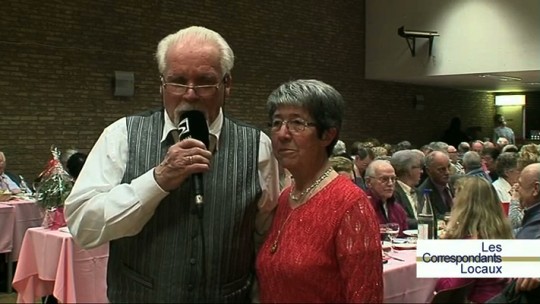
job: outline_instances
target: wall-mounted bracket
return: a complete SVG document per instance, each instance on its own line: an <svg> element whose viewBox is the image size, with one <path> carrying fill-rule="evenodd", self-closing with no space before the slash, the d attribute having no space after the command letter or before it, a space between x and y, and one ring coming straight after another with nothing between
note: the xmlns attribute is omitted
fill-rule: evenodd
<svg viewBox="0 0 540 304"><path fill-rule="evenodd" d="M416 38L424 38L429 40L429 56L431 56L432 52L433 45L433 41L435 37L440 36L437 31L429 31L409 30L405 30L403 25L398 30L398 35L406 39L408 45L410 50L413 57L415 56Z"/></svg>

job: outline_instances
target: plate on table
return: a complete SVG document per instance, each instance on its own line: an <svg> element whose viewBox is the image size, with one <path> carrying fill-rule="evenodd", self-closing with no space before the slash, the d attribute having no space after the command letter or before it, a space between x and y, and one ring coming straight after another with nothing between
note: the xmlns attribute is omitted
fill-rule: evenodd
<svg viewBox="0 0 540 304"><path fill-rule="evenodd" d="M408 236L412 236L417 237L418 235L418 230L404 230L403 233L404 234Z"/></svg>
<svg viewBox="0 0 540 304"><path fill-rule="evenodd" d="M391 243L389 241L386 241L382 242L382 247L383 251L390 251L391 249Z"/></svg>
<svg viewBox="0 0 540 304"><path fill-rule="evenodd" d="M416 243L410 243L406 242L404 243L394 243L394 248L400 250L416 249Z"/></svg>

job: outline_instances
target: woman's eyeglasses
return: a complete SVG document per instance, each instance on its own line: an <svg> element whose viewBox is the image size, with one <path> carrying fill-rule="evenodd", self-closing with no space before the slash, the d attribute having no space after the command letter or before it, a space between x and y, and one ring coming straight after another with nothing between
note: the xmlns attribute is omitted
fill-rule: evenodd
<svg viewBox="0 0 540 304"><path fill-rule="evenodd" d="M282 129L280 128L284 125L286 126L289 131L298 132L302 132L308 127L316 126L316 123L310 122L308 122L300 118L294 118L296 119L288 120L275 119L269 124L269 128L270 126L272 132L277 132Z"/></svg>

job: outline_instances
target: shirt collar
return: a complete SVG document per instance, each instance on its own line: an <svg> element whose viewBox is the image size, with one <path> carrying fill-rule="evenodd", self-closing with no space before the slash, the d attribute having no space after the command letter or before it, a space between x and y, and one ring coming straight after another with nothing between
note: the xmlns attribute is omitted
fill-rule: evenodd
<svg viewBox="0 0 540 304"><path fill-rule="evenodd" d="M449 188L448 184L444 185L440 185L436 183L430 178L432 183L439 192L445 191L444 190L445 188Z"/></svg>
<svg viewBox="0 0 540 304"><path fill-rule="evenodd" d="M219 113L215 120L210 124L209 129L209 133L211 137L210 141L215 140L215 151L218 147L219 137L222 129L224 117L221 107ZM165 141L169 133L173 130L177 128L167 113L164 108L164 119L163 134L161 140L161 142Z"/></svg>
<svg viewBox="0 0 540 304"><path fill-rule="evenodd" d="M533 209L538 209L536 208L540 207L540 202L538 202L533 205L529 207L525 208L524 209L524 213L528 213L529 212Z"/></svg>
<svg viewBox="0 0 540 304"><path fill-rule="evenodd" d="M404 191L404 192L409 194L411 193L413 189L408 185L399 180L397 180L397 182L401 187Z"/></svg>

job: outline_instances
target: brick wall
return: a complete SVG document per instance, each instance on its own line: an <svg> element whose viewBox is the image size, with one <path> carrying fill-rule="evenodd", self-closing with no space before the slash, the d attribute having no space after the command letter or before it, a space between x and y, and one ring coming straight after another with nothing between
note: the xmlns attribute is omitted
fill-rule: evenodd
<svg viewBox="0 0 540 304"><path fill-rule="evenodd" d="M183 27L195 24L206 26L223 34L235 52L236 64L233 70L233 95L224 108L229 115L261 127L267 122L265 99L270 92L282 82L298 78L318 78L336 87L344 96L348 103L342 139L347 143L367 137L376 137L385 142L396 142L406 138L419 145L438 138L453 116L461 116L464 128L473 125L483 126L487 136L491 131L491 118L494 114L493 95L487 94L364 80L364 1L207 1L122 1L121 5L114 1L102 0L46 1L20 0L3 3L0 12L0 147L7 154L8 168L32 179L41 171L50 157L49 148L53 144L64 150L74 147L88 153L104 127L124 115L160 106L157 69L153 56L157 42L164 36ZM112 83L114 71L130 71L135 73L135 96L130 98L114 98ZM414 110L415 95L424 95L424 111Z"/></svg>

